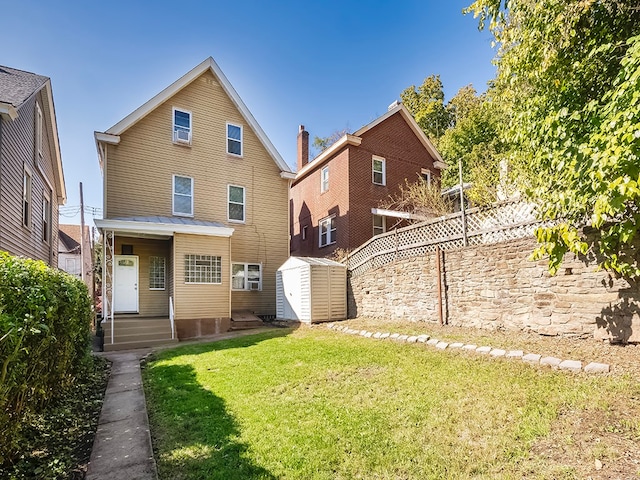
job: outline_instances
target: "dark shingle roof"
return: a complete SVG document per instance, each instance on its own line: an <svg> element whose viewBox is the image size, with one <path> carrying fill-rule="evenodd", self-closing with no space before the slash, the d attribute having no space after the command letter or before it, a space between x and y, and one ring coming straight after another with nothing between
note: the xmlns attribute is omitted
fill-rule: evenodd
<svg viewBox="0 0 640 480"><path fill-rule="evenodd" d="M48 79L48 77L43 76L32 73L3 66L0 66L0 102L12 105L15 108L19 108L32 94L40 89Z"/></svg>

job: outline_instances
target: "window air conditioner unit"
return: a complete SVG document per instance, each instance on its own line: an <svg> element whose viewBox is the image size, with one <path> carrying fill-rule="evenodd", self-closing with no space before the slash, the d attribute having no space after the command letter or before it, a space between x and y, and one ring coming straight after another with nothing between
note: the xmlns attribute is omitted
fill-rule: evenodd
<svg viewBox="0 0 640 480"><path fill-rule="evenodd" d="M248 282L249 286L249 290L259 290L259 281L250 281Z"/></svg>
<svg viewBox="0 0 640 480"><path fill-rule="evenodd" d="M175 130L174 135L176 143L177 142L181 143L190 144L191 142L191 132L187 130Z"/></svg>

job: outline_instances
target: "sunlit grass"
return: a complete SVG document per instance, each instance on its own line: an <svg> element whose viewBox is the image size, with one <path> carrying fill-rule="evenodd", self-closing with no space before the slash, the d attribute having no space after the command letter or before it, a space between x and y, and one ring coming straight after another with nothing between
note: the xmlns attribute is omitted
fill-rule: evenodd
<svg viewBox="0 0 640 480"><path fill-rule="evenodd" d="M387 478L391 479L462 478L553 478L561 473L563 478L576 478L575 470L571 466L543 464L530 454L533 442L549 435L560 412L602 405L605 410L607 394L624 387L625 379L579 376L535 368L519 363L435 350L421 345L399 344L336 334L322 329L302 329L292 332L286 330L209 344L185 347L161 353L144 370L144 380L158 469L162 479L202 478L239 479L263 478L320 479Z"/></svg>

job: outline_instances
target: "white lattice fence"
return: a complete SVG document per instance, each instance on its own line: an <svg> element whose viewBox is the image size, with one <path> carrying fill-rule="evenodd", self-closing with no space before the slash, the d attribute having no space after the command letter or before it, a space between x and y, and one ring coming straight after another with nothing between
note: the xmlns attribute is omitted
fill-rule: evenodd
<svg viewBox="0 0 640 480"><path fill-rule="evenodd" d="M443 251L463 247L465 243L462 211L453 214L409 226L374 237L349 255L344 261L348 266L352 276L356 276L399 259L423 255L434 250L439 246ZM466 243L472 245L494 243L531 236L539 222L536 218L535 206L522 202L503 202L489 207L469 209L465 214L467 228Z"/></svg>

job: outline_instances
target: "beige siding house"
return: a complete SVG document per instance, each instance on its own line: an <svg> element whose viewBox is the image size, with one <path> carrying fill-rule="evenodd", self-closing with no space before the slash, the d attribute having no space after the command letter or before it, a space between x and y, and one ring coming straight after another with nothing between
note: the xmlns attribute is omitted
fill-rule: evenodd
<svg viewBox="0 0 640 480"><path fill-rule="evenodd" d="M142 341L166 341L166 336L182 339L223 332L234 326L233 317L246 317L248 313L263 317L275 316L275 272L288 256L288 190L293 174L213 59L209 58L109 129L94 134L103 175L105 219L95 221L104 236L103 312L106 348L125 348ZM146 340L133 332L149 334Z"/></svg>
<svg viewBox="0 0 640 480"><path fill-rule="evenodd" d="M4 250L13 255L20 255L43 261L52 266L58 266L58 207L66 202L66 194L51 82L47 77L0 65L0 250Z"/></svg>

